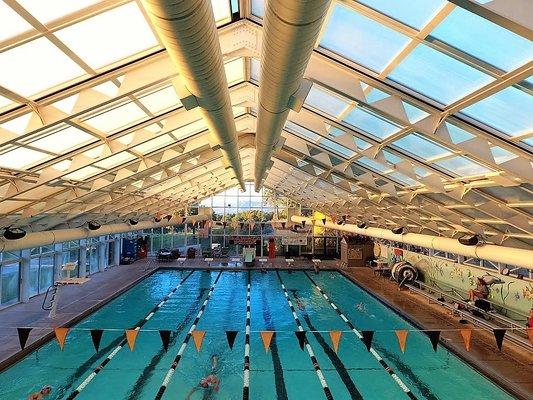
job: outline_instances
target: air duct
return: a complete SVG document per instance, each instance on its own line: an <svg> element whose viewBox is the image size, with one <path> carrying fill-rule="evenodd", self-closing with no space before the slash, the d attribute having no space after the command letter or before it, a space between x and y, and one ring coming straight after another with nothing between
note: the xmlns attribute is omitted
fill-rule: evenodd
<svg viewBox="0 0 533 400"><path fill-rule="evenodd" d="M255 191L261 188L266 171L270 164L272 154L279 141L282 131L291 108L299 111L310 87L303 80L304 73L319 35L322 24L326 16L330 1L326 0L307 1L303 0L269 0L266 5L263 32L257 130L256 140L255 177Z"/></svg>
<svg viewBox="0 0 533 400"><path fill-rule="evenodd" d="M533 251L524 249L495 245L484 244L468 245L461 244L458 240L451 238L421 234L411 233L409 232L402 235L397 235L387 229L369 227L362 229L352 224L346 224L341 226L327 221L324 225L326 228L349 232L361 235L403 243L456 254L479 259L486 260L496 263L502 263L533 270L531 262L533 258ZM308 218L299 216L292 216L291 221L298 223L305 221L312 221Z"/></svg>
<svg viewBox="0 0 533 400"><path fill-rule="evenodd" d="M166 48L169 55L180 75L181 82L175 82L175 86L184 106L188 109L198 106L207 125L219 144L225 160L233 170L240 185L244 191L243 171L238 148L236 129L222 57L217 29L210 0L141 0L149 16L161 41Z"/></svg>

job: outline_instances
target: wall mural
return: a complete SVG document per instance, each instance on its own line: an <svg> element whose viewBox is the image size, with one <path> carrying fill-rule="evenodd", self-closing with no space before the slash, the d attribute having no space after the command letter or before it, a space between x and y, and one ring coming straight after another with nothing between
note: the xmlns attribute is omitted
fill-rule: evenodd
<svg viewBox="0 0 533 400"><path fill-rule="evenodd" d="M489 288L490 293L488 299L494 303L500 305L524 315L528 315L530 310L533 306L533 282L515 277L502 275L497 272L454 262L453 261L425 255L414 252L381 245L381 257L387 258L391 264L401 261L407 261L417 268L421 274L419 278L425 283L444 290L455 289L464 299L468 299L468 290L475 289L477 277L489 275L488 279L494 282Z"/></svg>

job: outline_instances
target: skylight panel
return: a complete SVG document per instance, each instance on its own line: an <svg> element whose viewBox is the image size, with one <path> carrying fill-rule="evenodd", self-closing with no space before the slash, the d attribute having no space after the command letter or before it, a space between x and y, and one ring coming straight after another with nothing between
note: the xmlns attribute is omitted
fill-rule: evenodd
<svg viewBox="0 0 533 400"><path fill-rule="evenodd" d="M349 102L334 94L320 87L315 84L312 87L305 101L305 103L318 110L325 112L325 113L335 117L339 117L342 112L349 106Z"/></svg>
<svg viewBox="0 0 533 400"><path fill-rule="evenodd" d="M336 153L340 154L346 158L350 158L354 156L355 154L354 152L347 148L331 140L326 138L322 138L320 142L320 145L327 149L328 149Z"/></svg>
<svg viewBox="0 0 533 400"><path fill-rule="evenodd" d="M251 69L250 73L251 79L258 82L260 78L260 61L254 58L251 58Z"/></svg>
<svg viewBox="0 0 533 400"><path fill-rule="evenodd" d="M134 123L147 118L147 116L142 109L133 102L129 102L90 118L86 119L84 122L100 131L108 134L120 128L133 125Z"/></svg>
<svg viewBox="0 0 533 400"><path fill-rule="evenodd" d="M382 91L376 88L372 87L369 92L366 96L367 103L372 103L391 96L389 94Z"/></svg>
<svg viewBox="0 0 533 400"><path fill-rule="evenodd" d="M132 56L158 45L158 42L141 11L134 1L102 13L56 32L57 37L62 41L95 70Z"/></svg>
<svg viewBox="0 0 533 400"><path fill-rule="evenodd" d="M409 134L391 143L395 146L413 155L420 157L426 161L430 159L443 157L452 154L450 150L432 141L417 134Z"/></svg>
<svg viewBox="0 0 533 400"><path fill-rule="evenodd" d="M491 146L491 151L496 163L499 164L508 161L517 157L519 157L517 155L509 151L498 146L493 146L492 148Z"/></svg>
<svg viewBox="0 0 533 400"><path fill-rule="evenodd" d="M39 163L51 157L48 154L33 150L22 147L19 147L12 150L6 152L0 155L0 167L11 169L25 169L31 166Z"/></svg>
<svg viewBox="0 0 533 400"><path fill-rule="evenodd" d="M431 33L432 36L446 43L488 63L506 71L514 69L530 61L533 56L533 45L531 41L460 7L456 7Z"/></svg>
<svg viewBox="0 0 533 400"><path fill-rule="evenodd" d="M213 10L216 23L218 26L227 23L231 21L231 11L230 4L228 0L211 0Z"/></svg>
<svg viewBox="0 0 533 400"><path fill-rule="evenodd" d="M364 156L357 160L357 164L363 165L380 173L387 173L392 171L393 170L389 167L384 165L374 160Z"/></svg>
<svg viewBox="0 0 533 400"><path fill-rule="evenodd" d="M177 140L182 140L187 138L208 128L203 119L201 119L194 122L190 123L171 132Z"/></svg>
<svg viewBox="0 0 533 400"><path fill-rule="evenodd" d="M474 135L459 127L453 124L446 121L445 124L451 139L454 144L457 144L467 140L469 140L475 137Z"/></svg>
<svg viewBox="0 0 533 400"><path fill-rule="evenodd" d="M492 171L487 168L483 167L483 166L472 161L466 157L462 156L453 156L455 157L447 158L434 163L439 166L449 171L453 174L457 176L465 177L486 174Z"/></svg>
<svg viewBox="0 0 533 400"><path fill-rule="evenodd" d="M0 42L4 41L17 35L25 32L34 28L27 22L17 13L10 7L2 1L0 4L0 21L3 21L0 25Z"/></svg>
<svg viewBox="0 0 533 400"><path fill-rule="evenodd" d="M70 180L74 180L81 181L102 172L102 170L94 167L92 166L87 166L64 176L63 179Z"/></svg>
<svg viewBox="0 0 533 400"><path fill-rule="evenodd" d="M27 113L12 119L1 124L0 123L0 127L18 135L22 134L25 132L32 114L31 113Z"/></svg>
<svg viewBox="0 0 533 400"><path fill-rule="evenodd" d="M339 4L335 4L328 24L321 39L320 46L373 70L379 72L383 70L400 50L409 42L409 38L387 27L360 14L346 6Z"/></svg>
<svg viewBox="0 0 533 400"><path fill-rule="evenodd" d="M49 90L62 83L68 82L85 74L85 71L48 40L44 36L34 40L0 53L0 85L5 87L23 96L29 97L47 90Z"/></svg>
<svg viewBox="0 0 533 400"><path fill-rule="evenodd" d="M87 7L102 1L100 0L78 0L74 1L70 0L17 0L21 5L42 23L46 23Z"/></svg>
<svg viewBox="0 0 533 400"><path fill-rule="evenodd" d="M251 3L251 10L252 14L258 17L263 18L264 14L264 10L265 4L264 0L252 0Z"/></svg>
<svg viewBox="0 0 533 400"><path fill-rule="evenodd" d="M395 171L388 174L387 176L400 183L404 185L411 186L415 186L420 184L420 183L413 179L401 173Z"/></svg>
<svg viewBox="0 0 533 400"><path fill-rule="evenodd" d="M110 169L127 162L132 160L136 158L133 154L129 153L130 152L123 151L96 163L95 166L105 169Z"/></svg>
<svg viewBox="0 0 533 400"><path fill-rule="evenodd" d="M354 140L358 148L358 149L365 150L372 146L371 145L371 144L360 138L354 136Z"/></svg>
<svg viewBox="0 0 533 400"><path fill-rule="evenodd" d="M419 44L401 63L392 70L388 77L401 84L446 105L458 100L468 94L494 80L493 78L457 60L423 44Z"/></svg>
<svg viewBox="0 0 533 400"><path fill-rule="evenodd" d="M224 63L224 67L228 84L231 85L240 82L244 81L244 68L243 57Z"/></svg>
<svg viewBox="0 0 533 400"><path fill-rule="evenodd" d="M382 117L376 115L359 107L355 107L345 118L344 121L355 127L372 135L382 140L399 131L401 128L393 124Z"/></svg>
<svg viewBox="0 0 533 400"><path fill-rule="evenodd" d="M14 105L14 102L8 98L5 97L0 95L0 110L6 108L8 107L6 106Z"/></svg>
<svg viewBox="0 0 533 400"><path fill-rule="evenodd" d="M150 153L168 145L174 142L171 136L167 134L161 136L134 147L133 150L137 151L143 155Z"/></svg>
<svg viewBox="0 0 533 400"><path fill-rule="evenodd" d="M48 135L31 143L31 146L50 152L54 152L59 154L71 149L79 147L87 143L98 140L95 137L83 131L72 126L69 127Z"/></svg>
<svg viewBox="0 0 533 400"><path fill-rule="evenodd" d="M533 96L521 90L514 87L508 87L462 110L461 112L510 136L516 136L533 130Z"/></svg>
<svg viewBox="0 0 533 400"><path fill-rule="evenodd" d="M166 111L177 106L181 105L179 98L176 93L173 86L170 86L139 98L139 101L153 114L157 114L163 111Z"/></svg>
<svg viewBox="0 0 533 400"><path fill-rule="evenodd" d="M403 106L405 110L409 120L412 124L428 116L430 114L409 103L404 101L402 101Z"/></svg>
<svg viewBox="0 0 533 400"><path fill-rule="evenodd" d="M298 134L311 141L316 142L321 138L321 136L303 127L292 122L287 120L285 125L285 129L289 129L288 130Z"/></svg>
<svg viewBox="0 0 533 400"><path fill-rule="evenodd" d="M447 2L443 0L396 0L392 1L388 0L359 0L359 2L365 4L374 9L416 29L421 29Z"/></svg>

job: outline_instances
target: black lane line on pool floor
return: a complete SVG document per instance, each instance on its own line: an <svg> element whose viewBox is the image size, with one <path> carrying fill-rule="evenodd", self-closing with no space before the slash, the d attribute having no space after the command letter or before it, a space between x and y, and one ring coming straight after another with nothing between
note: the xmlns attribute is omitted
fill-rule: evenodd
<svg viewBox="0 0 533 400"><path fill-rule="evenodd" d="M396 374L392 369L385 361L376 351L372 346L369 351L372 355L379 363L388 374L392 377L395 382L410 399L418 399L414 394L406 385ZM357 329L353 323L347 319L347 318L343 313L331 299L317 284L305 270L304 273L309 279L314 286L324 298L362 342L363 340L363 336Z"/></svg>
<svg viewBox="0 0 533 400"><path fill-rule="evenodd" d="M270 347L270 351L274 368L274 374L277 399L280 400L288 400L288 396L283 373L283 369L280 358L276 335L274 335L271 341ZM261 286L262 305L263 303L262 311L266 329L272 331L276 330L271 318L267 294L262 284ZM261 371L258 369L254 369L254 371Z"/></svg>
<svg viewBox="0 0 533 400"><path fill-rule="evenodd" d="M166 353L166 350L160 349L152 358L136 381L129 393L127 398L132 399L139 398L147 383L154 373L156 367ZM190 306L183 321L182 320L174 332L173 330L168 348L172 348L183 329L187 326L198 311L201 301L208 289L206 288L201 288L194 302Z"/></svg>
<svg viewBox="0 0 533 400"><path fill-rule="evenodd" d="M182 344L180 348L159 389L154 398L156 400L160 400L162 397L182 357L183 353L187 346L192 336L192 332L195 330L198 323L209 301L222 273L222 270L218 275L210 289L206 299L202 305Z"/></svg>
<svg viewBox="0 0 533 400"><path fill-rule="evenodd" d="M91 372L87 377L67 398L67 400L71 400L78 396L79 393L95 378L97 374L101 372L105 367L120 350L125 346L127 342L126 338L123 338L118 345L104 360L98 367ZM140 321L134 329L138 330L153 317L153 316L172 296L195 271L191 271L186 277L182 279L176 287L164 297L162 301L152 308L145 318Z"/></svg>
<svg viewBox="0 0 533 400"><path fill-rule="evenodd" d="M309 355L313 365L318 378L322 387L327 400L333 400L333 396L329 388L321 369L317 359L308 340L306 338L305 343L305 347ZM279 271L275 271L282 287L284 294L292 313L294 319L299 331L304 331L300 321L296 313L280 274L279 275Z"/></svg>
<svg viewBox="0 0 533 400"><path fill-rule="evenodd" d="M342 361L335 352L329 345L321 334L312 323L306 309L298 295L298 291L294 289L291 289L292 294L301 306L299 308L306 323L320 345L330 360L336 371L339 375L350 395L352 399L359 400L363 400L363 396L359 391L354 383Z"/></svg>
<svg viewBox="0 0 533 400"><path fill-rule="evenodd" d="M242 394L243 400L249 400L250 368L250 331L251 309L251 286L250 271L248 271L247 278L247 285L246 308L245 338L244 364L243 371L243 392Z"/></svg>

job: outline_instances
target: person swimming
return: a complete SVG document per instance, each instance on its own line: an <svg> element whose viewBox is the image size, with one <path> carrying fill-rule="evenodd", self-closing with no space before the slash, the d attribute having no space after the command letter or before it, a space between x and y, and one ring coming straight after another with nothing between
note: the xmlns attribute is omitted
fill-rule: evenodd
<svg viewBox="0 0 533 400"><path fill-rule="evenodd" d="M217 374L218 361L218 357L215 353L211 358L211 373L201 379L197 386L191 389L191 390L186 397L186 400L190 400L191 396L198 390L203 390L204 392L202 400L209 400L213 398L214 393L219 391L221 381Z"/></svg>
<svg viewBox="0 0 533 400"><path fill-rule="evenodd" d="M39 391L29 395L28 398L28 400L40 400L44 398L51 394L52 390L51 386L47 385L46 385Z"/></svg>
<svg viewBox="0 0 533 400"><path fill-rule="evenodd" d="M356 306L356 309L361 312L364 313L366 313L367 309L366 311L366 306L363 302L359 302Z"/></svg>

